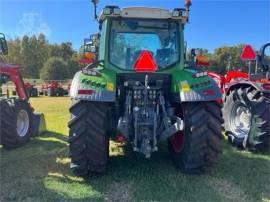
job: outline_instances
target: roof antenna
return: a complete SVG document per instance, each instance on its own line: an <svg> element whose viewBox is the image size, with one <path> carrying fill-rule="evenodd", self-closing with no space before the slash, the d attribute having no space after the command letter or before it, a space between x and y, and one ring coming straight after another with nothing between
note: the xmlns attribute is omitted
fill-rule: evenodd
<svg viewBox="0 0 270 202"><path fill-rule="evenodd" d="M98 18L97 13L97 5L99 2L99 0L91 0L92 4L93 2L94 8L94 17L97 21Z"/></svg>

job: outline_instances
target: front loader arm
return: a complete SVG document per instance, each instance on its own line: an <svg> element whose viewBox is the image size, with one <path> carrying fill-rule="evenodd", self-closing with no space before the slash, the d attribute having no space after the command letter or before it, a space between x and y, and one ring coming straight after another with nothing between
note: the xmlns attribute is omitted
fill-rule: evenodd
<svg viewBox="0 0 270 202"><path fill-rule="evenodd" d="M12 81L15 85L17 93L20 99L24 100L28 100L29 98L29 97L25 88L24 83L19 71L18 67L16 65L15 67L10 65L5 65L2 67L1 65L0 70L0 74L2 74L8 76L10 81Z"/></svg>

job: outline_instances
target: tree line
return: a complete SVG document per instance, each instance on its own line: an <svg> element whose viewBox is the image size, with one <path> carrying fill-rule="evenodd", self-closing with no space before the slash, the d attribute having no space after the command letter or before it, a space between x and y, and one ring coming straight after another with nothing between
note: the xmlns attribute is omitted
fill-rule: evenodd
<svg viewBox="0 0 270 202"><path fill-rule="evenodd" d="M232 46L223 46L215 49L213 53L209 54L207 53L206 55L209 59L210 66L209 67L210 70L223 74L229 69L236 69L244 67L248 67L247 66L246 62L242 61L240 57L244 46L243 44L238 44L240 45Z"/></svg>
<svg viewBox="0 0 270 202"><path fill-rule="evenodd" d="M76 72L80 69L80 64L77 62L80 58L80 53L74 50L71 42L65 42L58 44L50 44L43 33L36 36L25 36L8 41L9 53L7 57L8 62L18 64L20 65L20 70L24 78L33 78L37 79L40 78L46 80L58 80L71 79ZM209 60L210 64L209 69L221 73L225 73L229 66L232 68L237 68L246 66L245 62L241 61L240 56L243 48L242 44L234 46L224 46L215 49L213 53L208 53L207 49L202 49L202 50Z"/></svg>
<svg viewBox="0 0 270 202"><path fill-rule="evenodd" d="M72 48L72 42L64 42L60 44L50 44L46 38L44 34L41 34L37 36L34 35L30 37L28 36L24 36L21 38L17 38L13 40L9 40L8 43L9 53L6 60L10 63L19 64L21 73L24 78L40 78L46 80L59 80L68 79L72 78L75 73L79 70L79 63L78 65L79 56L77 52Z"/></svg>

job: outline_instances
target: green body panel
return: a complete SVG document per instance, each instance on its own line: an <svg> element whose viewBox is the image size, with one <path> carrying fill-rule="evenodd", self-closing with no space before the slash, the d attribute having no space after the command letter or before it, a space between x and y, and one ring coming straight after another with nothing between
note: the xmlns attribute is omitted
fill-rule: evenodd
<svg viewBox="0 0 270 202"><path fill-rule="evenodd" d="M203 101L216 100L222 97L218 87L212 79L207 76L202 77L198 78L192 77L197 71L191 68L184 67L185 61L184 57L185 53L184 41L183 26L179 26L180 40L180 58L179 62L167 68L156 71L155 73L160 74L170 74L172 79L171 88L171 93L174 94L184 92L190 93L191 92L198 93L203 96L200 91L210 89L210 88L216 92L216 96L214 96ZM96 70L100 73L99 77L81 74L80 78L77 82L83 83L83 86L87 87L90 89L97 89L100 91L107 91L116 92L116 78L117 74L124 73L138 73L134 71L120 69L115 66L109 62L109 43L110 33L109 28L110 22L110 18L108 18L103 21L100 39L99 52L99 60L104 61L102 67L100 65ZM186 101L194 101L189 99L179 99ZM184 95L180 95L180 97ZM193 100L198 101L200 100Z"/></svg>
<svg viewBox="0 0 270 202"><path fill-rule="evenodd" d="M182 91L183 89L182 83L187 83L190 88L190 90L199 90L204 89L210 86L209 81L212 85L212 79L206 76L201 78L194 78L192 77L193 73L192 73L187 70L183 70L171 69L173 70L158 73L160 74L164 73L173 75L172 76L172 80L171 91L173 93L177 93ZM83 83L86 86L90 87L94 89L99 88L101 87L105 89L108 83L113 83L114 87L113 89L115 92L116 81L116 77L117 73L113 71L106 68L100 68L99 72L103 75L101 77L91 76L83 74L82 73L79 82ZM118 73L123 73L123 71L122 71Z"/></svg>

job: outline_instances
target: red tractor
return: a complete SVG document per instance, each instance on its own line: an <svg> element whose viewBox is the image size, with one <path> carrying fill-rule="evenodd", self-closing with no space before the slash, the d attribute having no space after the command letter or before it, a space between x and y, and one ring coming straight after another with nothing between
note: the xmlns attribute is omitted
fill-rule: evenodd
<svg viewBox="0 0 270 202"><path fill-rule="evenodd" d="M25 85L25 87L27 91L29 96L32 97L38 97L38 89L34 86L36 85L31 84L30 82L26 82Z"/></svg>
<svg viewBox="0 0 270 202"><path fill-rule="evenodd" d="M68 91L64 89L62 85L58 82L54 80L49 83L47 85L46 83L42 85L42 94L48 96L61 96L68 95Z"/></svg>
<svg viewBox="0 0 270 202"><path fill-rule="evenodd" d="M28 94L21 76L20 74L18 65L13 65L5 63L3 55L7 55L8 51L7 45L4 34L0 34L0 48L1 58L4 60L0 62L0 85L1 89L0 98L0 143L6 148L15 148L23 145L29 140L32 135L38 134L41 130L45 130L45 123L43 114L39 114L33 113L33 109L30 104ZM15 86L18 97L10 97L9 95L8 88L6 94L3 94L2 85L9 82L13 82Z"/></svg>
<svg viewBox="0 0 270 202"><path fill-rule="evenodd" d="M238 147L247 148L252 151L269 151L270 143L270 53L270 43L264 45L258 53L254 52L251 46L246 46L243 51L241 58L248 61L249 65L248 71L234 70L229 70L225 76L212 72L207 73L218 83L223 94L223 108L224 128L229 141ZM255 68L252 68L252 61L256 62Z"/></svg>

